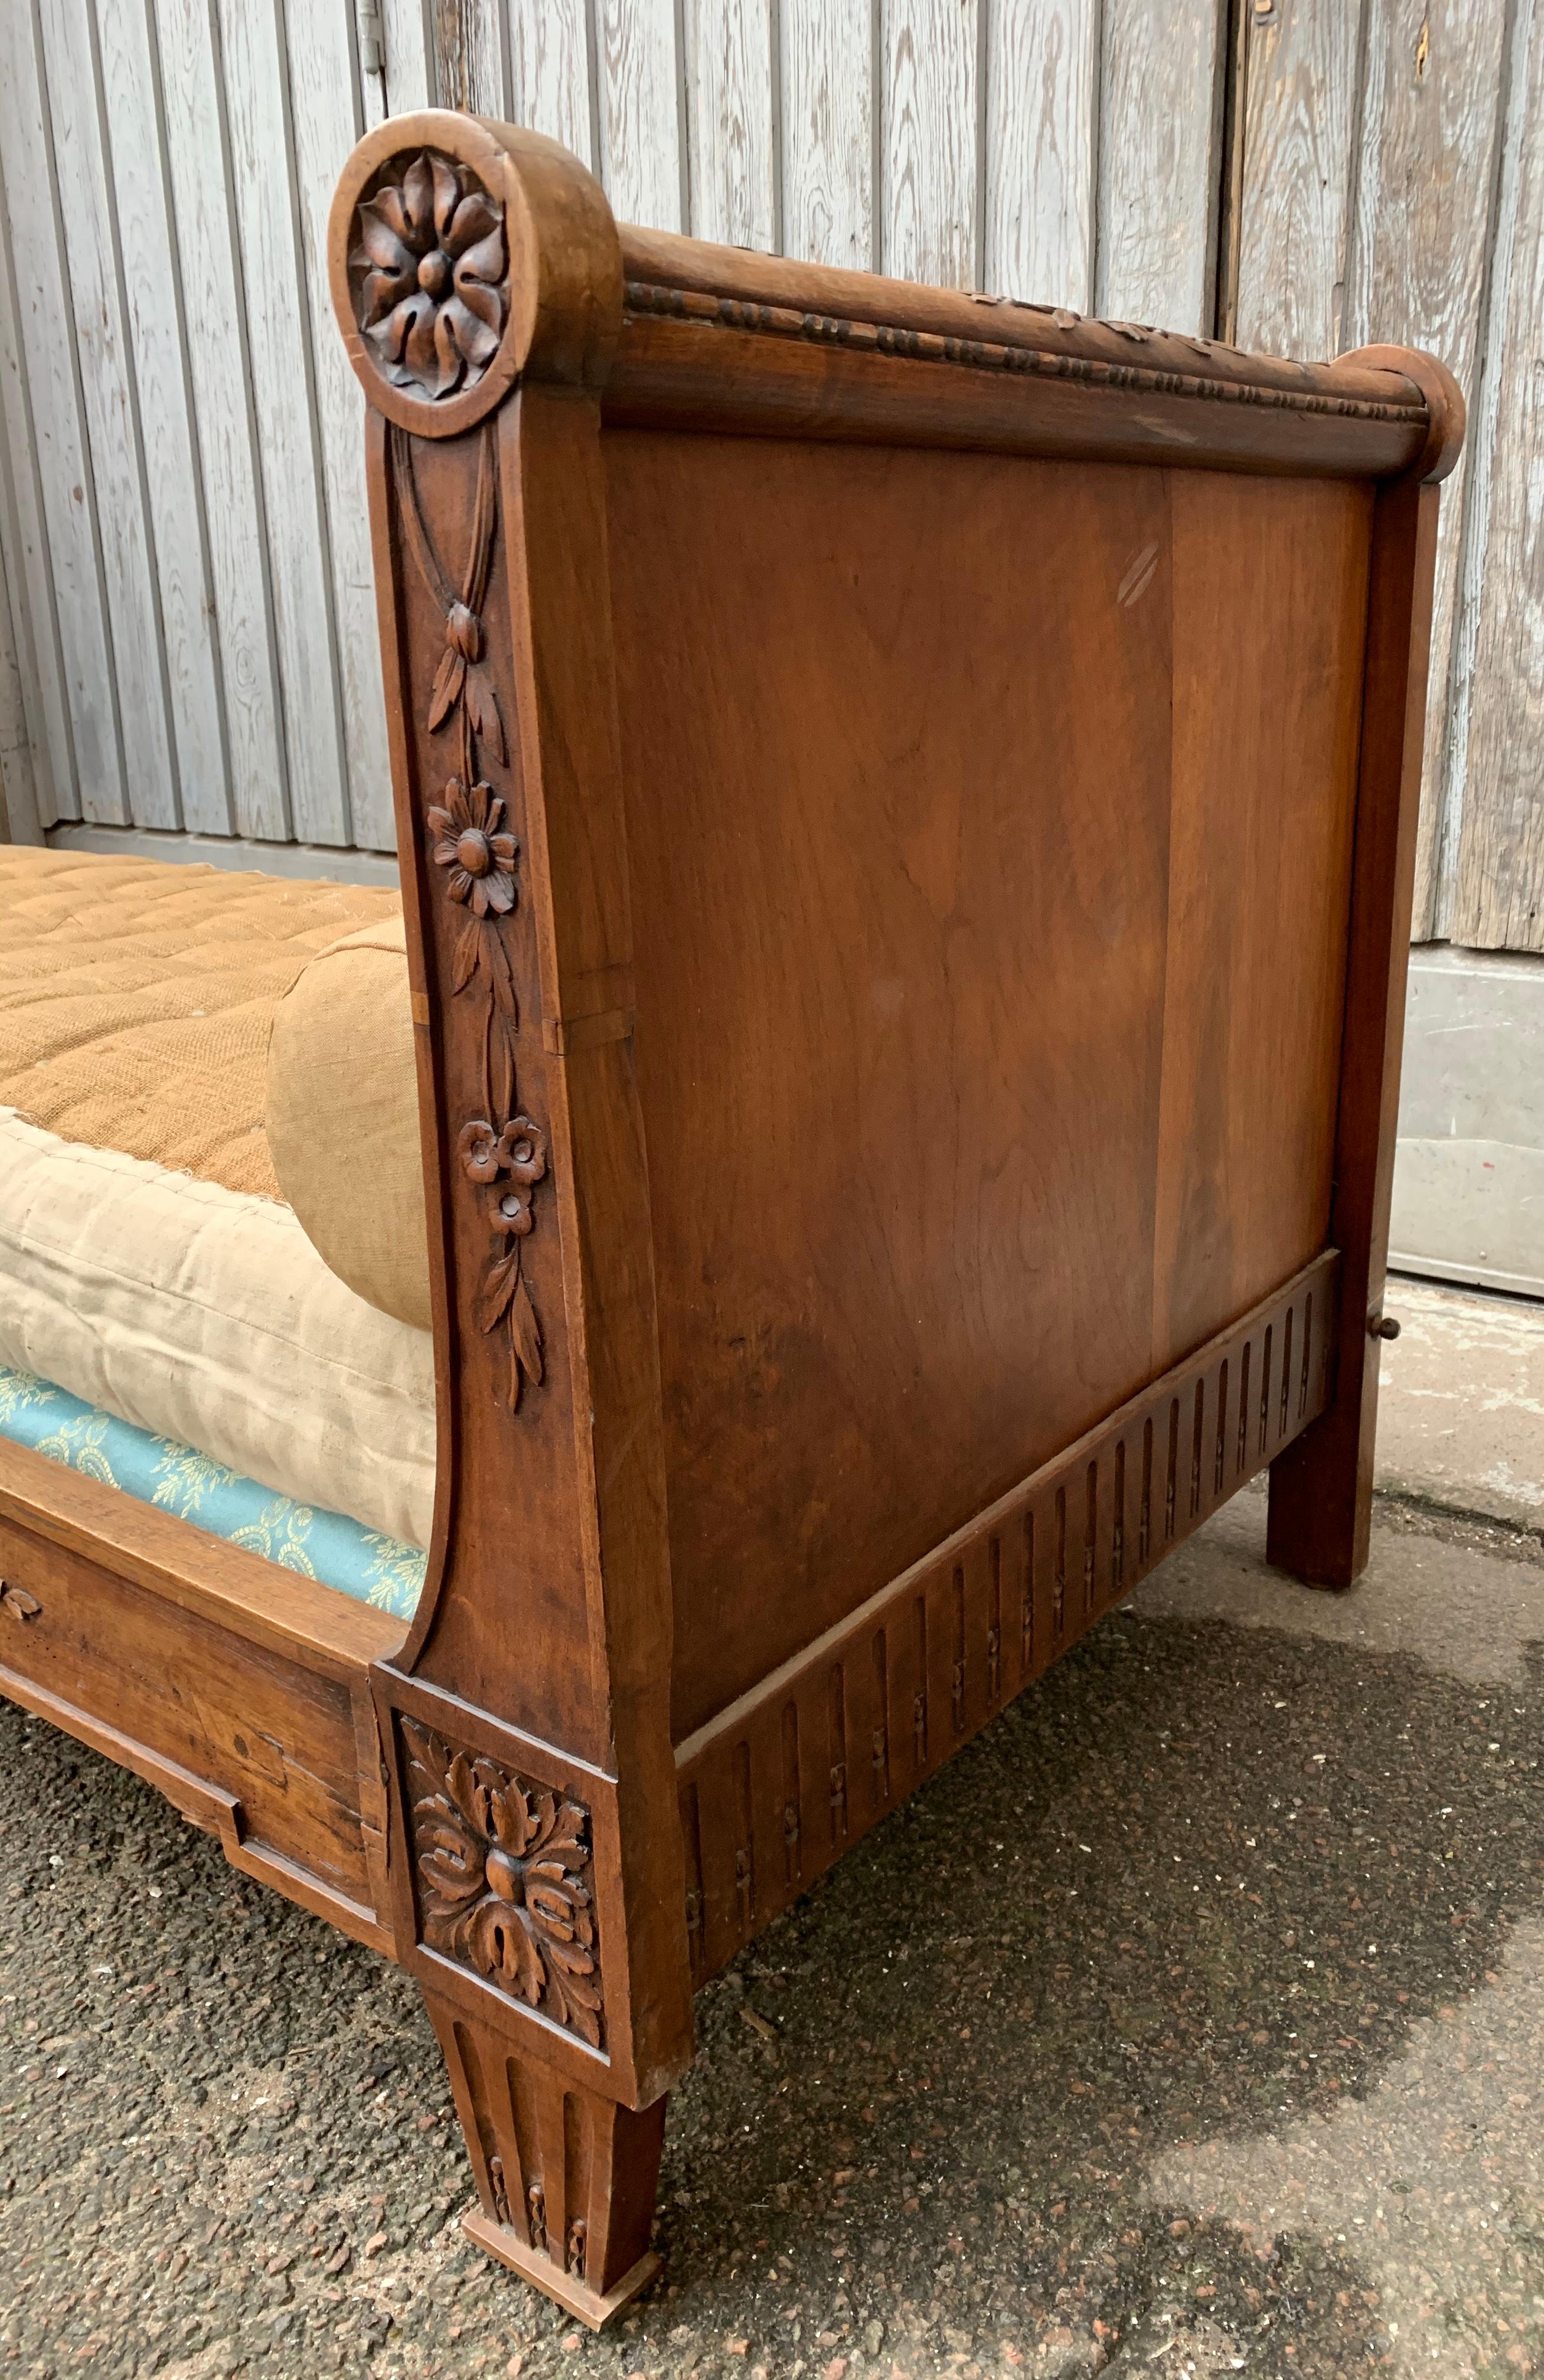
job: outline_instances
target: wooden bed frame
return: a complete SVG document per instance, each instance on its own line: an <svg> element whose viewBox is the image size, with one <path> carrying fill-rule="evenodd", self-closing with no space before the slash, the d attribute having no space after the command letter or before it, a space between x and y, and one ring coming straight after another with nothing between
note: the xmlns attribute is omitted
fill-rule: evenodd
<svg viewBox="0 0 1544 2380"><path fill-rule="evenodd" d="M17 1447L0 1451L5 1693L160 1786L232 1859L416 1975L445 2053L480 2199L468 2228L490 2252L593 2324L644 2287L667 2093L693 2057L692 1992L1261 1467L1270 1466L1270 1559L1307 1582L1343 1587L1364 1566L1438 493L1463 434L1458 390L1432 358L1382 347L1312 368L1050 310L839 273L618 226L590 176L544 139L433 112L387 121L354 152L333 213L332 284L368 410L369 480L420 1087L440 1405L438 1500L428 1583L411 1631Z"/></svg>

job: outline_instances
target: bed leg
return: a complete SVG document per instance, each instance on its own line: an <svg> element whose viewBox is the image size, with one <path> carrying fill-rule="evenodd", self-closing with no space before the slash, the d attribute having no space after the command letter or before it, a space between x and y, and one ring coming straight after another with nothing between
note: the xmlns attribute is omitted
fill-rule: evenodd
<svg viewBox="0 0 1544 2380"><path fill-rule="evenodd" d="M597 2331L645 2288L661 2267L650 2241L663 2136L666 2097L637 2113L600 2095L517 2048L508 2034L474 2022L426 1991L426 2004L444 2054L480 2202L463 2220L468 2238Z"/></svg>

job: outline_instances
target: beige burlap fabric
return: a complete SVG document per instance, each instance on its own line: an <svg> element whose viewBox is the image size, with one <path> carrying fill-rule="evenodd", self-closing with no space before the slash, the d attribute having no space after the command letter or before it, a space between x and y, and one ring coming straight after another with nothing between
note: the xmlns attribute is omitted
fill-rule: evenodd
<svg viewBox="0 0 1544 2380"><path fill-rule="evenodd" d="M238 1192L282 1200L264 1128L265 1070L274 1009L309 958L340 937L400 915L397 892L131 858L0 845L0 1103L64 1139L128 1154Z"/></svg>

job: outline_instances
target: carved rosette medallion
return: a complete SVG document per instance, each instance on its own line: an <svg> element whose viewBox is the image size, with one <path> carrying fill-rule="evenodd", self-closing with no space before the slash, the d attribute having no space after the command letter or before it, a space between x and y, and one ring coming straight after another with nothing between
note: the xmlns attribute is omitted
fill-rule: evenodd
<svg viewBox="0 0 1544 2380"><path fill-rule="evenodd" d="M437 403L476 386L497 352L506 321L508 257L503 208L467 164L428 149L388 160L357 211L347 272L359 328L386 382L412 396Z"/></svg>
<svg viewBox="0 0 1544 2380"><path fill-rule="evenodd" d="M391 431L394 478L405 541L444 622L444 641L427 696L425 724L430 736L458 732L460 765L425 817L429 855L444 899L459 916L451 950L450 994L480 1008L480 1107L459 1129L456 1158L477 1199L489 1243L478 1290L476 1320L483 1334L500 1333L508 1352L506 1402L516 1411L526 1381L539 1387L544 1377L543 1337L522 1269L522 1250L538 1220L534 1193L548 1172L547 1135L520 1101L517 1070L520 1012L508 934L519 900L519 843L507 823L508 797L492 780L508 768L508 749L498 698L487 662L481 617L498 523L495 434L490 423L480 432L477 492L466 566L457 581L448 577L424 522L416 485L410 441L401 430Z"/></svg>
<svg viewBox="0 0 1544 2380"><path fill-rule="evenodd" d="M408 1757L409 1826L423 1939L430 1946L598 2048L602 2046L602 1995L590 1883L592 1862L590 1813L583 1805L482 1756L452 1748L432 1730L405 1718L399 1722Z"/></svg>

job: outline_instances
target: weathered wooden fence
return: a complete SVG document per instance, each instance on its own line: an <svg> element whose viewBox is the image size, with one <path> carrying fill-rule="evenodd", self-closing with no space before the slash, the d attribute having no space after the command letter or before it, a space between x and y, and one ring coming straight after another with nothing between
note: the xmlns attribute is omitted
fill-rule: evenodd
<svg viewBox="0 0 1544 2380"><path fill-rule="evenodd" d="M622 216L699 235L1224 335L1314 358L1379 338L1430 344L1451 360L1472 397L1472 442L1446 506L1416 931L1489 947L1544 950L1544 491L1537 416L1544 323L1544 0L11 0L0 49L0 751L17 832L62 820L383 851L393 840L360 468L359 405L324 297L322 229L337 166L367 123L434 99L538 125L591 163Z"/></svg>

